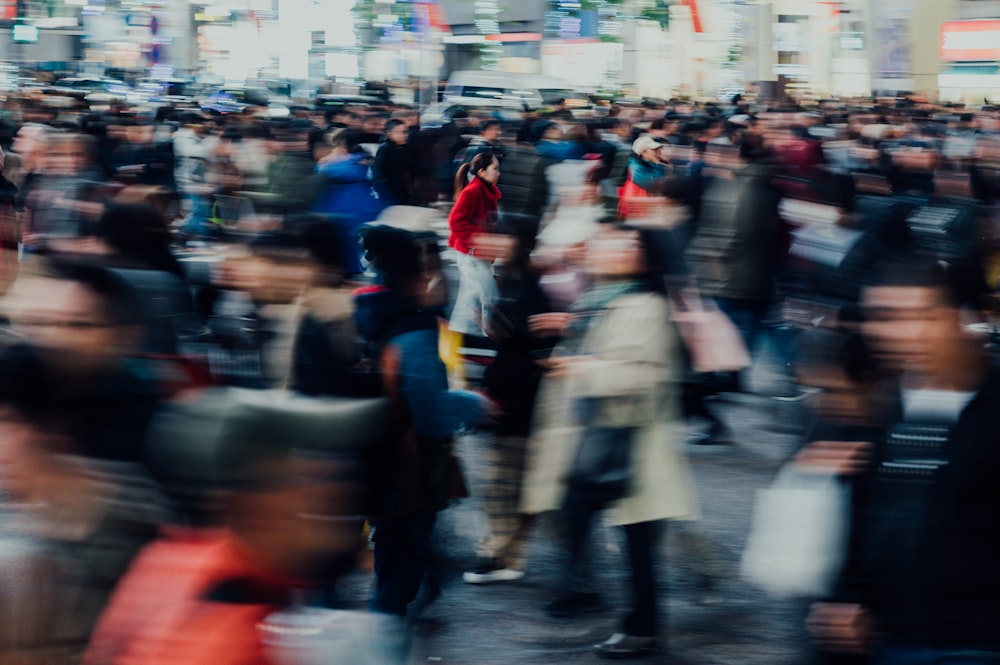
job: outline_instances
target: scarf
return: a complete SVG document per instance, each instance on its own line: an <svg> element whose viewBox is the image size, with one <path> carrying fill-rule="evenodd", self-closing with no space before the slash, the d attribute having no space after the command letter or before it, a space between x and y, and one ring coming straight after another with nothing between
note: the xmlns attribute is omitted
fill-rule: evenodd
<svg viewBox="0 0 1000 665"><path fill-rule="evenodd" d="M572 353L578 353L585 335L596 322L600 320L601 316L611 303L620 297L644 291L642 283L635 281L621 281L611 283L599 284L591 287L573 304L569 311L575 316L567 327L566 336L560 346Z"/></svg>

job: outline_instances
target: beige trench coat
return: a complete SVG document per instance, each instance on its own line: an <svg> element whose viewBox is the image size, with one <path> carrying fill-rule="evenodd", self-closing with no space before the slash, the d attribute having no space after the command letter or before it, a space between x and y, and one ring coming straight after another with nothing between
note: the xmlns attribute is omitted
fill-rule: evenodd
<svg viewBox="0 0 1000 665"><path fill-rule="evenodd" d="M575 420L573 403L581 397L602 397L597 417L610 425L639 425L633 459L636 476L635 492L612 506L615 523L625 524L664 519L697 519L698 513L692 478L683 448L684 424L678 410L679 338L670 321L667 299L655 294L636 294L617 298L587 333L581 348L583 356L565 377L545 379L538 397L534 430L529 440L527 467L521 506L522 512L533 514L559 509L565 488L564 478L582 434L582 426Z"/></svg>

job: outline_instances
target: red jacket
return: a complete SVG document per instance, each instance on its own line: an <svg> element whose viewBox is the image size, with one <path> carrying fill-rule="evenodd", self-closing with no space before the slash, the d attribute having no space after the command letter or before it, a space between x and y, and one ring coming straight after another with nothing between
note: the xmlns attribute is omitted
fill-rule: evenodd
<svg viewBox="0 0 1000 665"><path fill-rule="evenodd" d="M448 243L450 247L462 253L468 253L471 247L473 235L492 232L498 216L498 201L501 195L498 188L485 182L480 177L475 177L461 191L449 215L448 221L450 232Z"/></svg>
<svg viewBox="0 0 1000 665"><path fill-rule="evenodd" d="M258 631L258 624L285 603L281 600L293 583L269 572L250 549L226 530L176 530L150 545L136 558L127 574L121 581L100 619L83 662L88 665L256 665L271 665ZM251 597L240 602L212 601L211 593L231 581L252 590Z"/></svg>

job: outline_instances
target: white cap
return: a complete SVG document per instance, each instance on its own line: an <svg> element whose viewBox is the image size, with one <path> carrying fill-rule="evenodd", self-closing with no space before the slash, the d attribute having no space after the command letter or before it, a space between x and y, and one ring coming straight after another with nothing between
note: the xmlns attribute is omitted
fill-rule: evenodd
<svg viewBox="0 0 1000 665"><path fill-rule="evenodd" d="M641 156L644 151L652 149L656 150L663 146L649 135L642 135L633 142L632 147L632 151L637 155Z"/></svg>

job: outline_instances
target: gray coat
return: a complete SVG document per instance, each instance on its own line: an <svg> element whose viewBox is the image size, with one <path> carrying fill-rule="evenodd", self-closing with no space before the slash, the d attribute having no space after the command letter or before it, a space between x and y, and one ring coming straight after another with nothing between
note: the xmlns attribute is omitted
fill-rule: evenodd
<svg viewBox="0 0 1000 665"><path fill-rule="evenodd" d="M771 170L765 165L750 164L737 171L732 179L716 177L705 190L697 231L686 253L703 295L744 300L761 301L770 299L777 265L780 258L780 242L781 224L778 215L779 194L770 182Z"/></svg>

